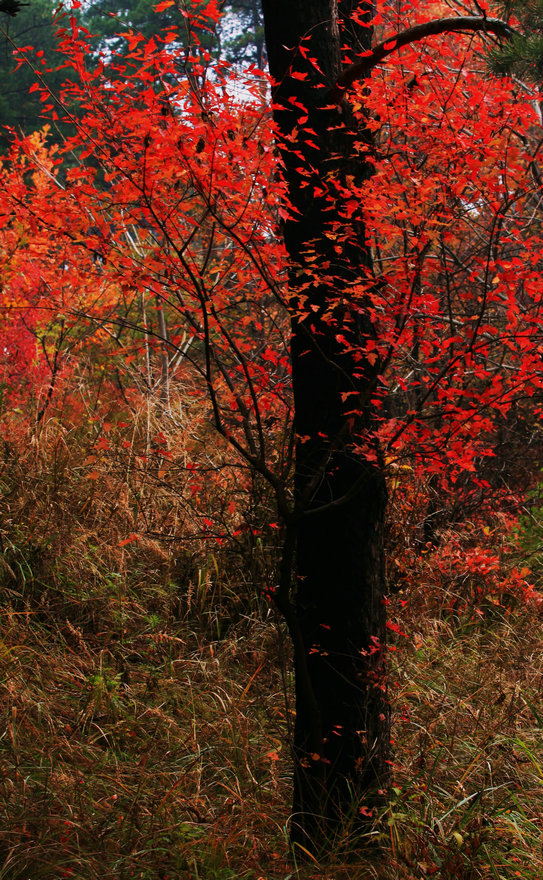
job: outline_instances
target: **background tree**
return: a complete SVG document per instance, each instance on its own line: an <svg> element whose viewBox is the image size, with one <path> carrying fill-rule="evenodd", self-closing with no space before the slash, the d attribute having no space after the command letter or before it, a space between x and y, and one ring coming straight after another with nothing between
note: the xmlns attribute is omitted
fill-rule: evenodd
<svg viewBox="0 0 543 880"><path fill-rule="evenodd" d="M237 64L255 63L260 69L265 69L265 46L262 10L260 0L234 0L225 5L225 13L221 22L222 42L223 51L228 59Z"/></svg>
<svg viewBox="0 0 543 880"><path fill-rule="evenodd" d="M4 33L0 58L0 125L28 135L44 125L43 103L38 93L29 89L35 81L34 67L45 80L54 94L58 94L66 77L66 69L58 69L58 30L64 26L63 9L51 0L32 0L32 3L6 3L0 6L0 26ZM179 24L179 13L174 3L155 12L156 3L151 0L140 0L122 8L105 0L98 0L79 9L81 23L93 34L92 51L118 54L128 52L128 45L123 35L124 31L134 31L149 39ZM223 18L219 21L201 19L197 31L200 44L238 64L254 63L264 67L264 42L262 16L258 0L237 0L228 4ZM23 47L33 47L34 53L28 57L31 64L18 64L14 52ZM177 31L179 40L188 47L195 37L186 24ZM54 125L49 135L53 142L60 142L63 135ZM10 140L7 132L1 136L4 146Z"/></svg>
<svg viewBox="0 0 543 880"><path fill-rule="evenodd" d="M501 75L515 73L521 77L540 82L543 75L543 4L538 0L530 0L524 3L519 0L507 0L496 4L503 18L509 21L515 26L516 32L512 39L502 46L493 50L489 57L491 70L496 74Z"/></svg>
<svg viewBox="0 0 543 880"><path fill-rule="evenodd" d="M110 0L96 0L82 10L82 22L95 36L95 46L110 50L114 49L117 54L125 52L126 44L122 35L124 30L132 30L143 35L148 39L173 26L178 27L178 37L185 46L190 46L194 37L194 23L189 16L180 27L178 7L175 3L158 4L151 0L132 0L122 8ZM237 64L253 63L264 67L264 39L262 15L259 0L232 0L221 6L222 16L219 20L211 13L206 22L202 17L197 30L199 42L208 48L217 57L224 57ZM205 10L208 3L191 4L191 11Z"/></svg>
<svg viewBox="0 0 543 880"><path fill-rule="evenodd" d="M55 13L58 6L50 0L33 0L29 3L21 4L15 15L0 9L0 27L3 32L0 51L0 126L4 126L0 134L4 147L9 139L6 127L28 134L42 127L45 122L40 96L30 88L35 82L35 72L29 64L18 65L13 53L17 48L34 47L35 53L30 56L33 66L46 80L53 92L58 93L66 77L66 71L57 70L58 64L56 31L58 26ZM52 132L53 137L57 137L56 132Z"/></svg>

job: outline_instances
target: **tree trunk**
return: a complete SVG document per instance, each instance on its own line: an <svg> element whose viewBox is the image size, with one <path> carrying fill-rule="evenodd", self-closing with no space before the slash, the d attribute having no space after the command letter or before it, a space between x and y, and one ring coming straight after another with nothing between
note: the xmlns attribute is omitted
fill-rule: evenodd
<svg viewBox="0 0 543 880"><path fill-rule="evenodd" d="M296 586L292 602L281 601L295 645L296 713L294 752L295 765L292 841L312 853L327 847L347 825L355 829L384 797L389 777L390 712L386 694L384 662L385 634L383 535L386 489L377 448L371 442L361 454L359 438L370 437L375 415L371 402L378 380L379 364L363 357L366 341L375 336L364 297L354 285L371 275L371 257L360 210L347 205L349 182L359 183L372 172L363 155L371 146L369 133L354 122L347 103L331 104L326 98L345 64L370 45L371 30L348 20L353 0L263 0L268 60L274 81L274 115L293 217L284 223L284 238L291 261L292 361L296 435ZM345 58L345 45L352 48L352 58Z"/></svg>

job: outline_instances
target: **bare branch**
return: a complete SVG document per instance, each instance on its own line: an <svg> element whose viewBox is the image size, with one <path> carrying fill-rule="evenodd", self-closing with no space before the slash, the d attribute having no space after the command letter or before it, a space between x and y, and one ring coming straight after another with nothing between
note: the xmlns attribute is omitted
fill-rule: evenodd
<svg viewBox="0 0 543 880"><path fill-rule="evenodd" d="M338 104L341 100L346 90L362 78L371 70L387 57L404 46L420 41L428 37L448 33L478 32L489 33L507 40L512 39L518 32L503 20L478 16L457 16L449 18L434 20L420 24L391 36L379 44L366 55L345 70L339 77L336 84L327 97Z"/></svg>

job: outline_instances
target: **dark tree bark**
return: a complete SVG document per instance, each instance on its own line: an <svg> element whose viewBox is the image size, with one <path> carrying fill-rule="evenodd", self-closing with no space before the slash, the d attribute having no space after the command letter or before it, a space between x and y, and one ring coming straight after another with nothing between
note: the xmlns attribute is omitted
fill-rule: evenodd
<svg viewBox="0 0 543 880"><path fill-rule="evenodd" d="M363 298L352 287L371 274L371 257L360 212L346 211L349 181L359 183L371 172L363 153L370 145L370 134L353 121L347 103L328 100L342 70L370 45L371 31L350 19L353 0L263 0L268 60L274 83L274 116L294 218L284 223L284 238L292 264L290 283L293 295L292 361L296 435L296 514L292 528L297 582L290 599L287 573L279 592L278 605L285 615L295 645L296 711L294 752L295 766L292 841L313 852L326 847L348 822L355 829L383 797L389 782L390 715L384 676L385 619L384 604L383 525L386 502L385 482L376 447L364 455L353 448L360 436L370 434L374 417L371 400L376 388L379 364L359 359L366 340L375 334Z"/></svg>

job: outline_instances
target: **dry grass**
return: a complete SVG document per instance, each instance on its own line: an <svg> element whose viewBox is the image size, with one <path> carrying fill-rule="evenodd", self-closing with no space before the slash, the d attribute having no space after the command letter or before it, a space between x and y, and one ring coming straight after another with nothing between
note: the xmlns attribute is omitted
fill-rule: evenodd
<svg viewBox="0 0 543 880"><path fill-rule="evenodd" d="M288 786L282 772L267 753L281 751L284 710L273 629L253 621L250 631L241 625L223 644L200 646L182 625L125 627L124 638L115 640L109 632L87 633L65 621L41 623L41 612L8 612L3 617L1 652L2 678L0 700L7 729L0 746L2 781L0 788L0 849L3 866L2 878L75 876L80 878L249 877L260 864L272 862L282 850L281 829Z"/></svg>
<svg viewBox="0 0 543 880"><path fill-rule="evenodd" d="M389 819L391 847L399 862L408 868L408 877L431 876L442 878L521 878L539 880L543 875L543 751L542 747L543 629L541 621L520 609L500 620L465 621L411 620L414 646L403 650L399 658L394 699L396 707L396 769L397 799L391 808Z"/></svg>
<svg viewBox="0 0 543 880"><path fill-rule="evenodd" d="M543 622L535 611L521 605L474 614L431 594L425 578L396 598L392 612L408 634L391 656L391 691L395 720L395 788L393 801L368 838L381 844L356 853L346 839L326 864L297 865L287 856L286 831L290 785L287 741L289 662L280 627L249 597L259 570L245 567L225 545L196 551L173 540L167 523L186 521L186 507L173 508L172 494L130 485L133 498L140 491L137 512L122 496L122 467L105 459L101 486L76 467L68 444L59 445L58 436L27 457L5 456L2 473L2 520L0 648L0 879L70 878L95 880L286 880L290 878L337 880L454 880L541 880L543 813ZM132 529L140 534L139 542L121 543ZM145 536L140 518L152 521L151 535Z"/></svg>

